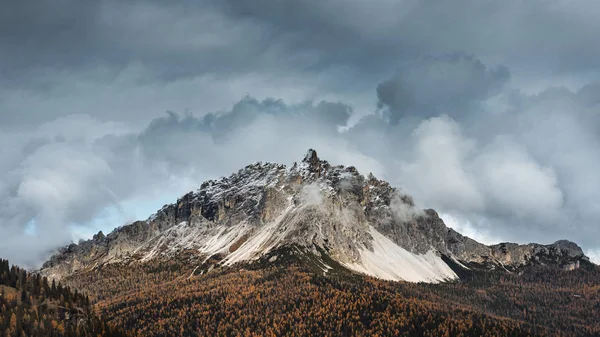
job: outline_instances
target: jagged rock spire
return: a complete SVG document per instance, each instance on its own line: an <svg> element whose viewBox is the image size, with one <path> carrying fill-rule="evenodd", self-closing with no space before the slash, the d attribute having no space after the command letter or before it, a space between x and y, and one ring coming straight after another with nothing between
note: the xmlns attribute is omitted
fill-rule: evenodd
<svg viewBox="0 0 600 337"><path fill-rule="evenodd" d="M310 163L314 162L318 162L319 160L317 152L313 149L312 148L308 150L304 157L303 162Z"/></svg>
<svg viewBox="0 0 600 337"><path fill-rule="evenodd" d="M105 239L105 236L103 232L101 231L100 230L97 234L93 235L93 241L101 241Z"/></svg>
<svg viewBox="0 0 600 337"><path fill-rule="evenodd" d="M321 161L318 156L317 152L313 149L309 149L306 154L303 160L303 162L307 164L308 166L309 171L314 172L319 172L320 170L321 165Z"/></svg>

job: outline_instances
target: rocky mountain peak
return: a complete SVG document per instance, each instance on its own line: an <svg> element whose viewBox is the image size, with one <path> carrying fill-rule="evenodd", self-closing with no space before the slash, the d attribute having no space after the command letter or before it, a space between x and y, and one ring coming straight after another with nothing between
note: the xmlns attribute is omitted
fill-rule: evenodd
<svg viewBox="0 0 600 337"><path fill-rule="evenodd" d="M104 232L100 231L96 234L92 236L94 237L91 239L95 242L99 242L104 240L105 238Z"/></svg>
<svg viewBox="0 0 600 337"><path fill-rule="evenodd" d="M311 168L317 168L320 163L320 160L317 153L315 149L309 149L305 155L303 160L301 161L308 164L310 169Z"/></svg>
<svg viewBox="0 0 600 337"><path fill-rule="evenodd" d="M559 252L564 255L572 257L581 257L587 260L589 260L584 254L583 250L579 245L574 242L567 240L559 240L552 244L557 250Z"/></svg>
<svg viewBox="0 0 600 337"><path fill-rule="evenodd" d="M300 170L300 174L306 179L311 180L322 177L331 169L331 165L326 161L319 158L317 152L313 149L309 149L305 155L299 166Z"/></svg>
<svg viewBox="0 0 600 337"><path fill-rule="evenodd" d="M423 211L416 208L412 198L371 174L363 176L354 167L334 166L319 158L316 151L311 148L300 163L288 167L281 164L256 162L229 176L204 182L198 190L185 194L174 203L164 206L145 221L138 221L116 229L106 236L101 231L90 240L62 249L43 266L42 273L59 278L71 273L109 263L141 263L158 258L172 258L185 253L201 261L218 259L221 266L230 266L241 261L252 261L283 247L301 247L301 251L320 257L324 254L341 266L353 271L391 280L437 282L458 278L453 268L457 265L468 269L471 264L512 269L523 268L532 263L548 263L573 266L572 259L586 259L577 244L562 240L548 246L532 244L527 245L509 244L485 246L448 228L434 210ZM322 260L325 273L329 266ZM445 261L456 261L450 265Z"/></svg>

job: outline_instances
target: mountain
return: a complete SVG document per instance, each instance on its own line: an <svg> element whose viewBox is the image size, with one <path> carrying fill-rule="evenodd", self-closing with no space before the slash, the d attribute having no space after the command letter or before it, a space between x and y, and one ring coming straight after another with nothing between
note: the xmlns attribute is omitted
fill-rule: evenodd
<svg viewBox="0 0 600 337"><path fill-rule="evenodd" d="M366 178L353 167L335 166L319 158L316 151L309 150L302 161L289 167L280 164L259 162L249 165L228 177L207 181L196 191L188 193L172 204L166 205L146 220L123 226L106 235L100 232L90 240L63 248L42 266L40 274L59 279L114 263L144 263L158 259L184 259L204 272L217 267L231 266L241 262L255 261L272 262L286 254L298 254L309 258L312 267L325 273L338 271L363 274L386 280L436 283L458 279L474 270L503 270L507 272L521 272L535 265L548 265L571 270L589 261L579 246L572 242L561 240L549 245L504 243L488 246L466 237L446 226L435 211L417 209L411 197L370 174Z"/></svg>
<svg viewBox="0 0 600 337"><path fill-rule="evenodd" d="M335 166L319 158L314 150L309 150L303 160L288 167L271 163L254 163L227 177L205 182L196 190L163 207L147 219L118 228L105 236L101 231L90 240L62 248L38 272L89 296L95 311L108 326L122 328L128 336L574 336L600 336L600 267L593 265L574 242L558 241L549 245L504 243L486 246L447 227L435 211L418 209L410 196L371 175L363 176L353 167Z"/></svg>

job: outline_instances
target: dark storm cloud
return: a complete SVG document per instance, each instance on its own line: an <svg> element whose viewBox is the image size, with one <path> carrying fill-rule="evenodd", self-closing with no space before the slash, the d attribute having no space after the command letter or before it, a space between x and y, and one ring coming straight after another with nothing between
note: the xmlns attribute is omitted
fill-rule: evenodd
<svg viewBox="0 0 600 337"><path fill-rule="evenodd" d="M301 49L309 49L322 52L319 64L347 62L367 66L372 70L385 68L390 64L402 59L413 59L427 54L434 55L456 51L461 51L515 67L521 71L527 68L549 71L597 71L597 60L600 55L600 39L596 33L600 26L594 15L600 10L600 4L592 0L577 2L551 2L540 0L529 1L511 0L502 2L463 0L451 2L439 0L424 1L414 0L349 1L337 0L316 2L302 1L293 2L262 0L249 2L226 1L228 11L240 17L267 23L277 30L290 35L294 45Z"/></svg>
<svg viewBox="0 0 600 337"><path fill-rule="evenodd" d="M391 122L395 124L403 117L410 115L416 115L422 118L427 118L439 115L443 113L453 116L457 114L468 113L472 110L470 106L487 98L492 94L497 93L508 80L510 76L508 69L502 66L490 69L485 66L480 60L468 55L455 54L439 58L435 57L426 57L402 67L395 76L378 85L377 90L380 105L386 108Z"/></svg>
<svg viewBox="0 0 600 337"><path fill-rule="evenodd" d="M200 107L200 102L181 107L181 101L190 101L191 92L205 91L209 97L228 94L224 89L234 88L239 83L233 97L221 98L227 105L243 96L251 85L255 94L263 87L289 81L280 74L296 75L299 82L303 77L295 69L301 69L312 60L313 56L300 52L288 53L278 41L270 36L278 34L267 31L260 23L237 21L208 2L201 3L183 2L177 4L154 1L118 1L108 0L95 2L62 0L54 2L36 0L28 2L4 1L0 21L0 75L0 101L4 102L0 116L0 125L31 126L60 117L79 113L90 114L105 121L141 119L145 122L168 109ZM158 97L154 103L170 102L153 111L146 105L149 97ZM209 92L217 87L217 95ZM51 106L56 100L60 106Z"/></svg>
<svg viewBox="0 0 600 337"><path fill-rule="evenodd" d="M32 68L50 66L67 67L76 66L91 61L88 57L103 46L104 41L98 29L101 6L99 2L91 1L83 1L77 2L65 0L49 1L35 0L37 1L2 1L2 11L0 11L0 47L2 54L0 61L0 72L4 82L26 74L22 73Z"/></svg>
<svg viewBox="0 0 600 337"><path fill-rule="evenodd" d="M488 64L506 65L517 72L517 77L532 78L568 75L585 82L598 71L597 62L600 57L599 24L593 13L600 11L600 5L594 1L555 4L537 0L529 2L514 0L499 3L462 0L456 3L411 0L288 2L264 0L251 2L207 1L192 2L130 1L54 1L35 0L31 1L3 1L0 16L0 84L2 88L0 95L0 128L30 126L73 114L89 114L104 121L118 120L138 123L138 127L167 110L191 110L196 112L222 109L247 94L262 98L275 97L292 98L295 102L325 94L356 98L352 103L365 106L371 102L366 94L398 67L418 59L457 52L467 55L475 55ZM292 90L298 91L295 98L285 94Z"/></svg>
<svg viewBox="0 0 600 337"><path fill-rule="evenodd" d="M462 0L457 2L404 0L395 1L383 0L371 2L334 0L318 2L299 1L288 2L266 0L247 2L225 1L175 2L143 1L33 1L4 1L0 25L0 44L4 55L0 67L5 75L19 76L25 72L45 67L72 68L79 66L102 64L118 68L123 67L135 60L148 66L154 79L171 80L209 72L228 73L253 70L264 67L278 68L292 65L309 69L319 69L344 65L367 69L371 73L378 69L377 76L386 72L400 60L412 60L422 56L460 51L521 69L527 67L548 71L596 71L596 60L600 57L599 24L594 15L600 8L598 2L587 0L576 3L555 3L538 0L527 2L512 0L499 3Z"/></svg>
<svg viewBox="0 0 600 337"><path fill-rule="evenodd" d="M266 31L262 25L249 22L242 22L227 16L210 1L169 3L157 1L82 1L61 0L55 1L36 0L27 2L3 1L3 10L0 19L0 45L4 54L0 64L4 80L18 80L18 84L34 84L43 88L52 84L30 76L43 77L46 68L70 72L83 70L87 67L109 67L100 80L109 80L131 63L139 62L149 69L148 77L139 81L170 81L180 78L187 78L207 73L218 73L222 75L252 70L261 67L281 67L283 62L277 41L270 38L277 33ZM297 53L297 57L288 54L287 61L293 61L303 56ZM34 80L30 83L21 83L28 80Z"/></svg>

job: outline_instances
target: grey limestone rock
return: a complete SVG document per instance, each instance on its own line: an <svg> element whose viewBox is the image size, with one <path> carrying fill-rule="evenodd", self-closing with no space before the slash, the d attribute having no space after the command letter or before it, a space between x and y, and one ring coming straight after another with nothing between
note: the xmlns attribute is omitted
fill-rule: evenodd
<svg viewBox="0 0 600 337"><path fill-rule="evenodd" d="M569 241L558 241L551 245L502 243L497 245L486 246L447 227L434 210L418 210L411 197L372 175L363 176L354 167L334 166L319 158L316 151L310 149L302 161L289 167L280 164L259 162L249 165L230 176L204 182L198 190L185 194L174 203L164 206L146 220L134 222L116 229L106 236L101 231L90 240L60 249L42 266L41 273L58 279L81 270L89 270L106 263L123 262L141 262L161 256L172 256L184 251L191 251L200 256L215 254L230 255L229 262L249 258L282 245L300 245L313 250L322 249L338 261L351 263L357 261L364 249L372 250L370 226L402 248L416 254L425 254L432 250L462 263L492 264L517 268L532 263L568 263L570 269L579 266L573 259L587 260L579 246ZM254 251L235 251L238 246L251 247ZM245 240L255 240L245 245Z"/></svg>

